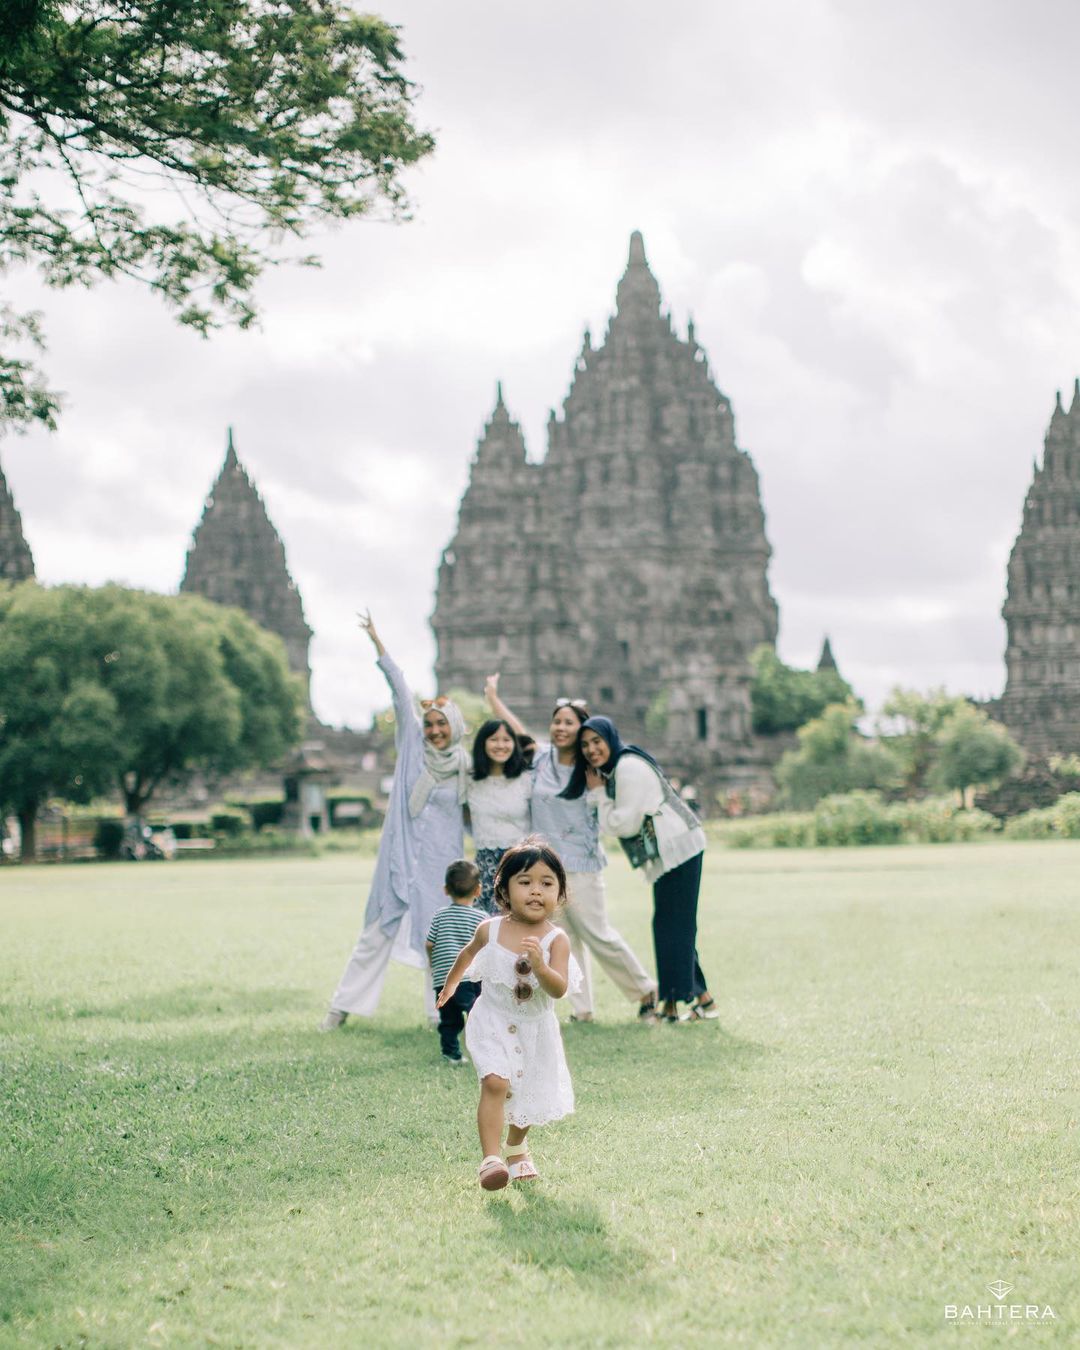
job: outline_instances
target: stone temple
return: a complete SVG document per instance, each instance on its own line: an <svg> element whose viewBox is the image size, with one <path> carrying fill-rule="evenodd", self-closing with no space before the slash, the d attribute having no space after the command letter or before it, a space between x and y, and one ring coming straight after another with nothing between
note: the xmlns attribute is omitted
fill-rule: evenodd
<svg viewBox="0 0 1080 1350"><path fill-rule="evenodd" d="M17 582L33 578L35 574L32 553L24 537L21 519L3 473L0 466L0 581Z"/></svg>
<svg viewBox="0 0 1080 1350"><path fill-rule="evenodd" d="M290 668L304 679L306 690L310 685L309 645L312 633L305 619L301 597L289 573L283 542L268 516L261 497L237 457L230 428L225 460L193 536L179 590L204 596L215 602L240 608L264 628L279 635L284 641Z"/></svg>
<svg viewBox="0 0 1080 1350"><path fill-rule="evenodd" d="M1077 380L1069 411L1064 410L1059 393L1045 439L1042 465L1036 464L1024 506L1021 529L1009 559L1007 595L1002 612L1007 626L1006 689L994 712L1029 750L1046 755L1080 753L1080 384Z"/></svg>
<svg viewBox="0 0 1080 1350"><path fill-rule="evenodd" d="M555 698L586 696L593 710L612 715L626 739L642 739L679 773L739 777L735 766L756 760L751 725L749 654L761 643L775 644L778 612L767 582L769 551L755 465L737 445L730 401L717 389L691 323L684 339L675 332L647 262L641 235L635 232L604 341L595 348L587 331L561 415L550 413L546 459L530 463L521 431L507 410L501 390L476 452L455 535L441 558L434 615L438 686L482 689L486 674L500 669L505 700L534 730L545 730Z"/></svg>

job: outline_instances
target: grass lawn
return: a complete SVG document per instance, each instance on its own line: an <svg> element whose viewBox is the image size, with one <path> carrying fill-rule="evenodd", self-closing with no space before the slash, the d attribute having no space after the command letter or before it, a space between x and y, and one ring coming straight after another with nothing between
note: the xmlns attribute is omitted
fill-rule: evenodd
<svg viewBox="0 0 1080 1350"><path fill-rule="evenodd" d="M1080 842L794 852L709 852L701 915L701 958L724 1014L721 1023L643 1029L600 974L599 1024L563 1028L579 1112L534 1136L540 1183L488 1196L476 1187L475 1074L444 1066L422 1018L419 972L393 968L379 1018L327 1036L314 1031L359 926L371 860L357 858L0 869L0 1346L273 1346L919 1346L1017 1334L1032 1344L1080 1343L1080 1177L1076 1134L1080 1108ZM643 956L649 953L647 888L617 861L608 874L614 919ZM1014 1287L1001 1304L1051 1306L1057 1319L981 1325L946 1320L945 1306L998 1306L986 1285L999 1279Z"/></svg>

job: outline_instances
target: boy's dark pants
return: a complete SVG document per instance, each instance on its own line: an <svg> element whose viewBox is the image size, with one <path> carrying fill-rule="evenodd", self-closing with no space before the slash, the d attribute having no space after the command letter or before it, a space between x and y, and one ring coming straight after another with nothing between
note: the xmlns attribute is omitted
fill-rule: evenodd
<svg viewBox="0 0 1080 1350"><path fill-rule="evenodd" d="M465 981L460 983L451 999L439 1010L440 1016L438 1029L440 1038L442 1053L453 1058L461 1058L459 1036L465 1025L465 1018L481 992L481 983ZM436 999L441 994L442 986L435 989Z"/></svg>

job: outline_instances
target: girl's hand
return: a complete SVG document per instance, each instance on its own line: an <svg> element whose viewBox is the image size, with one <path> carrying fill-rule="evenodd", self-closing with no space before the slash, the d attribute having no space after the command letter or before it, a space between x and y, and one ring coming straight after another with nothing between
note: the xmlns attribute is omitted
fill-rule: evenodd
<svg viewBox="0 0 1080 1350"><path fill-rule="evenodd" d="M591 766L586 766L585 779L587 789L594 789L603 786L604 780L600 773Z"/></svg>
<svg viewBox="0 0 1080 1350"><path fill-rule="evenodd" d="M453 996L456 991L456 983L452 984L448 983L443 987L439 996L436 1001L436 1008L441 1009Z"/></svg>
<svg viewBox="0 0 1080 1350"><path fill-rule="evenodd" d="M522 942L522 954L528 957L531 966L534 973L543 970L546 966L542 947L540 941L536 937L526 936Z"/></svg>
<svg viewBox="0 0 1080 1350"><path fill-rule="evenodd" d="M486 701L490 709L494 710L498 695L499 673L495 673L488 676L485 682L484 695Z"/></svg>

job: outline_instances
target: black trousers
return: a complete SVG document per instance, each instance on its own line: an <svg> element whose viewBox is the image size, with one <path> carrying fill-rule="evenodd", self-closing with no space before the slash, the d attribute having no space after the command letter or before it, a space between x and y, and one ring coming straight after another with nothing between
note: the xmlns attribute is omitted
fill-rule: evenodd
<svg viewBox="0 0 1080 1350"><path fill-rule="evenodd" d="M438 1028L442 1053L453 1058L460 1058L460 1050L459 1037L464 1027L466 1016L481 993L481 983L465 981L459 984L453 996L439 1011L440 1018ZM436 999L441 994L442 986L435 989Z"/></svg>
<svg viewBox="0 0 1080 1350"><path fill-rule="evenodd" d="M707 990L707 985L697 957L696 944L697 909L701 878L703 855L698 854L665 874L654 883L653 935L659 988L658 997L660 1001L689 1001Z"/></svg>

